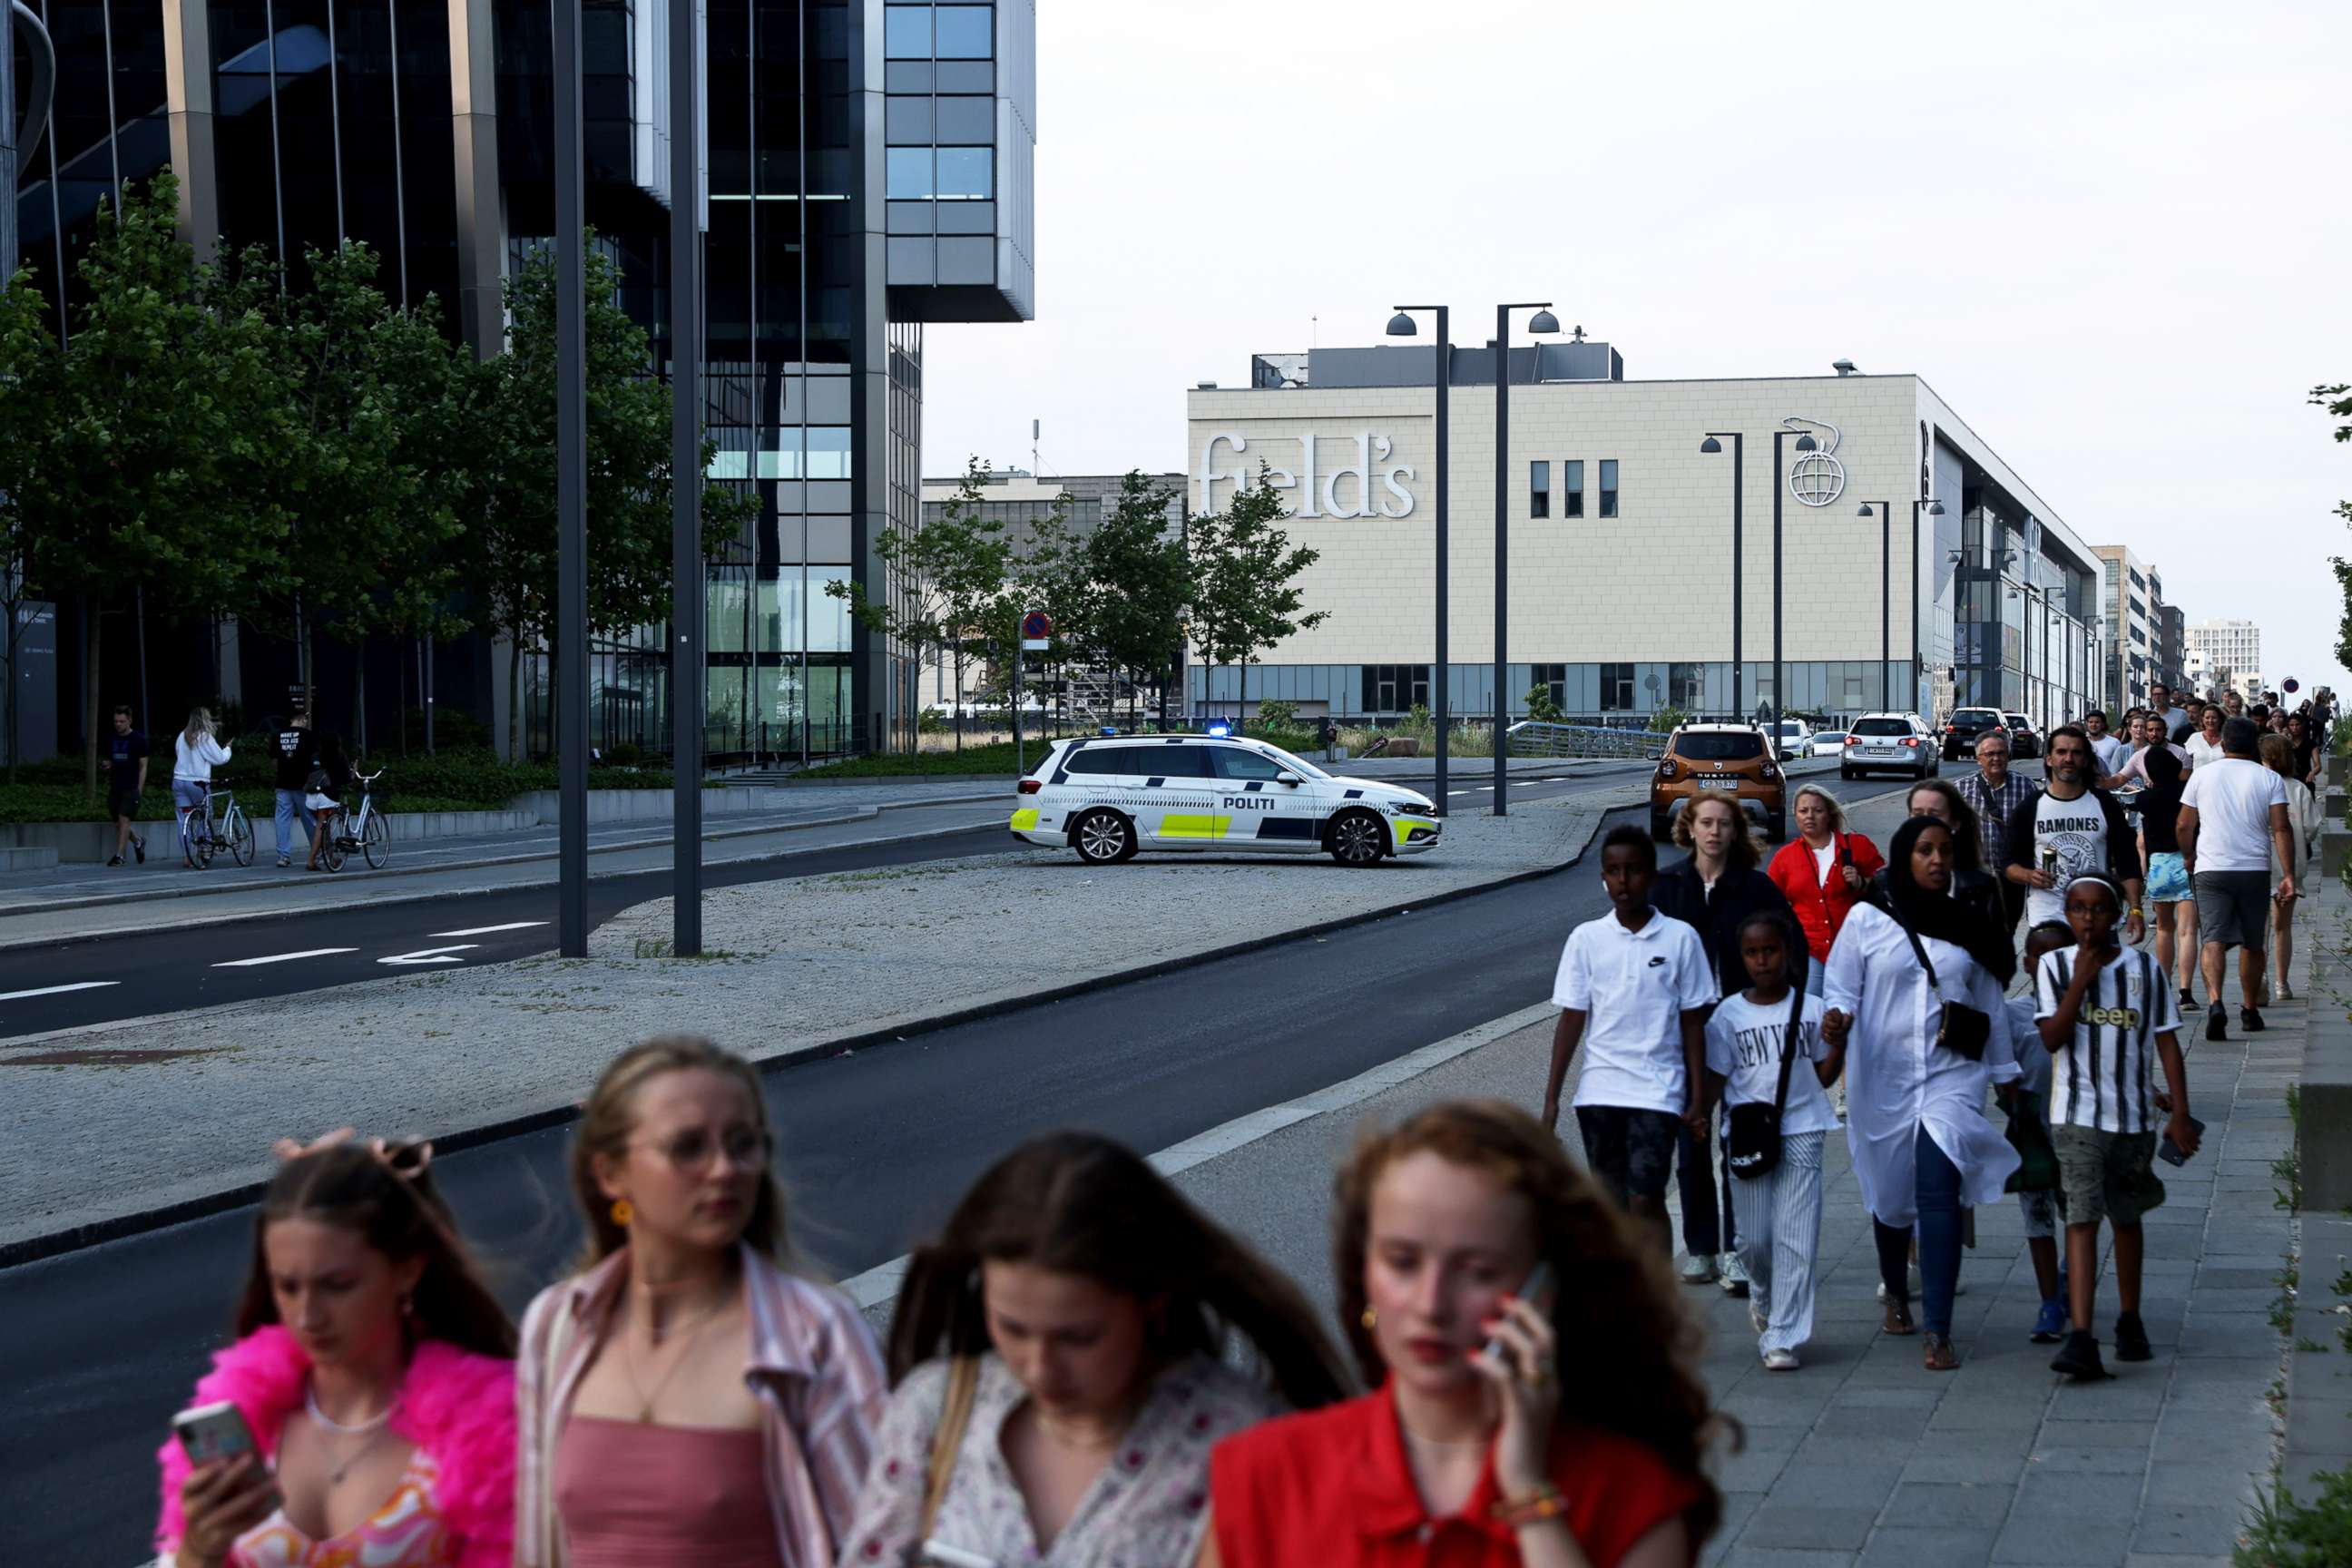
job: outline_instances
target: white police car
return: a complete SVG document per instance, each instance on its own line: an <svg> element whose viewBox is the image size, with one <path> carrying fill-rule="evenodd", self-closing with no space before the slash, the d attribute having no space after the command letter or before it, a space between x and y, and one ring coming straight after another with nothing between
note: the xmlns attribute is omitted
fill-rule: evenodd
<svg viewBox="0 0 2352 1568"><path fill-rule="evenodd" d="M1372 867L1390 855L1423 853L1438 844L1442 825L1424 792L1366 780L1337 777L1275 746L1240 737L1150 735L1087 737L1055 742L1018 787L1021 798L1009 824L1014 837L1042 847L1075 848L1084 861L1106 865L1127 861L1141 851L1297 854L1328 853L1344 867Z"/></svg>

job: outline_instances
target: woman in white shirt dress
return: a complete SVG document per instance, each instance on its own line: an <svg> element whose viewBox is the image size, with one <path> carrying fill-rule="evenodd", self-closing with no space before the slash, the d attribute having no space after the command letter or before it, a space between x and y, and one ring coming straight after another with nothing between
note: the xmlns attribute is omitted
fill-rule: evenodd
<svg viewBox="0 0 2352 1568"><path fill-rule="evenodd" d="M1969 903L1948 897L1954 860L1950 829L1934 818L1914 818L1897 831L1888 854L1888 907L1857 906L1829 955L1823 1038L1847 1047L1848 1136L1853 1163L1874 1227L1887 1301L1884 1330L1895 1335L1918 1331L1910 1310L1906 1268L1912 1227L1918 1226L1924 1324L1923 1363L1931 1371L1951 1370L1958 1364L1948 1338L1961 1247L1962 1207L1996 1204L2020 1159L1982 1110L1990 1084L2015 1079L2020 1071L2001 1017L2004 987L2015 970L2015 956L2003 934ZM1946 1002L1971 1006L1994 1021L1981 1061L1972 1061L1936 1042Z"/></svg>

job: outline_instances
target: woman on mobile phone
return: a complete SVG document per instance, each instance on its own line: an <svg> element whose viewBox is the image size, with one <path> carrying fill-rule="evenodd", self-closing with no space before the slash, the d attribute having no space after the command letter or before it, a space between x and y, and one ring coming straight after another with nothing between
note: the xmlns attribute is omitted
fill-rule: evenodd
<svg viewBox="0 0 2352 1568"><path fill-rule="evenodd" d="M1345 1394L1345 1366L1297 1287L1199 1212L1133 1151L1096 1134L1066 1131L1033 1140L995 1163L971 1189L937 1240L915 1252L898 1297L890 1336L890 1370L897 1383L868 1482L840 1560L846 1563L1181 1564L1194 1557L1204 1524L1209 1453L1220 1439L1287 1408L1320 1406ZM1223 1352L1244 1346L1258 1375L1235 1371Z"/></svg>
<svg viewBox="0 0 2352 1568"><path fill-rule="evenodd" d="M845 1295L794 1274L784 1197L772 1173L773 1140L757 1074L743 1059L702 1038L665 1036L627 1049L604 1070L584 1108L569 1151L570 1179L590 1237L580 1272L538 1295L525 1314L517 1386L520 1447L514 1562L518 1568L551 1568L565 1562L694 1563L698 1568L814 1568L833 1564L867 1465L886 1387L870 1331Z"/></svg>
<svg viewBox="0 0 2352 1568"><path fill-rule="evenodd" d="M1361 1568L1434 1563L1541 1568L1689 1568L1718 1521L1721 1500L1701 1467L1717 1423L1695 1370L1698 1345L1663 1258L1536 1118L1504 1101L1443 1102L1360 1142L1337 1181L1335 1264L1342 1321L1360 1368L1379 1392L1310 1413L1279 1418L1221 1443L1212 1459L1212 1524L1199 1561L1206 1568Z"/></svg>
<svg viewBox="0 0 2352 1568"><path fill-rule="evenodd" d="M1897 830L1891 846L1887 910L1866 904L1854 910L1829 959L1822 1035L1832 1049L1847 1048L1847 1138L1865 1206L1873 1219L1886 1305L1882 1331L1897 1336L1921 1331L1911 1312L1907 1268L1913 1226L1917 1225L1924 1304L1923 1365L1933 1372L1958 1365L1949 1337L1962 1243L1962 1210L1998 1202L2021 1159L1981 1110L1990 1084L2015 1079L2019 1072L2006 1027L2002 992L2016 965L2006 932L1982 911L1949 895L1956 858L1952 830L1937 818L1915 816Z"/></svg>
<svg viewBox="0 0 2352 1568"><path fill-rule="evenodd" d="M263 1194L252 1259L236 1323L238 1338L198 1383L190 1405L233 1404L252 1447L236 1457L193 1467L176 1437L161 1449L162 1510L155 1534L161 1562L180 1568L297 1568L363 1562L374 1568L502 1568L510 1560L513 1503L512 1323L477 1275L427 1173L430 1145L358 1142L346 1128L305 1149L281 1142L285 1164Z"/></svg>

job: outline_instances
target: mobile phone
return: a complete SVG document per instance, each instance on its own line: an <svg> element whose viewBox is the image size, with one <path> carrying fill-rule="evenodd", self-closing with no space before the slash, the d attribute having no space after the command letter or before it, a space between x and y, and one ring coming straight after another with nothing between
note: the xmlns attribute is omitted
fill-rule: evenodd
<svg viewBox="0 0 2352 1568"><path fill-rule="evenodd" d="M233 1459L255 1451L257 1446L239 1409L232 1402L223 1401L181 1411L173 1417L172 1426L192 1464L200 1466L215 1459Z"/></svg>
<svg viewBox="0 0 2352 1568"><path fill-rule="evenodd" d="M952 1546L936 1540L929 1540L923 1542L917 1561L918 1568L999 1568L996 1560Z"/></svg>
<svg viewBox="0 0 2352 1568"><path fill-rule="evenodd" d="M2176 1167L2184 1166L2189 1156L2181 1151L2168 1131L2161 1138L2158 1151L2158 1157ZM2189 1122L2200 1137L2205 1126L2202 1121L2193 1117L2189 1117Z"/></svg>
<svg viewBox="0 0 2352 1568"><path fill-rule="evenodd" d="M1555 1272L1548 1260L1539 1260L1515 1294L1517 1300L1542 1304L1544 1310L1549 1310L1548 1297L1555 1287ZM1489 1360L1501 1360L1505 1354L1505 1346L1499 1336L1488 1340L1483 1348L1484 1353Z"/></svg>

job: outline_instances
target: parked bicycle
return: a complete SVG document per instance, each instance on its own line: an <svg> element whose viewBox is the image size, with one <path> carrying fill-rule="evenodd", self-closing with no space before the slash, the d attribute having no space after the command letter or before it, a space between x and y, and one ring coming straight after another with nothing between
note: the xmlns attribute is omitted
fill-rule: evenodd
<svg viewBox="0 0 2352 1568"><path fill-rule="evenodd" d="M232 791L208 788L202 807L184 806L178 812L179 837L184 860L201 868L209 868L215 856L225 848L239 867L251 867L255 855L255 837L252 826ZM226 808L215 813L215 803L226 800Z"/></svg>
<svg viewBox="0 0 2352 1568"><path fill-rule="evenodd" d="M340 871L352 851L362 852L370 868L379 868L388 861L388 824L383 815L376 808L371 785L385 771L380 767L375 773L352 773L352 781L360 787L360 798L356 813L346 805L334 809L335 821L320 852L320 858L329 872Z"/></svg>

